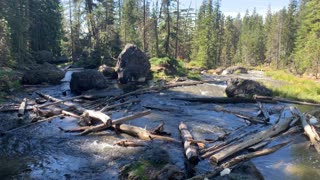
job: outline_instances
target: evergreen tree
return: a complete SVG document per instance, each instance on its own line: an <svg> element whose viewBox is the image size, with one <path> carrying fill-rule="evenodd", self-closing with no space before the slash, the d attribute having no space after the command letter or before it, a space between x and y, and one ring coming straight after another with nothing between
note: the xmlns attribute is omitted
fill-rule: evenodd
<svg viewBox="0 0 320 180"><path fill-rule="evenodd" d="M319 55L320 33L320 2L317 0L311 0L306 2L304 6L302 7L301 12L301 24L298 30L297 34L297 38L293 55L294 61L294 66L295 70L298 74L302 74L308 69L312 69L315 74L319 71Z"/></svg>

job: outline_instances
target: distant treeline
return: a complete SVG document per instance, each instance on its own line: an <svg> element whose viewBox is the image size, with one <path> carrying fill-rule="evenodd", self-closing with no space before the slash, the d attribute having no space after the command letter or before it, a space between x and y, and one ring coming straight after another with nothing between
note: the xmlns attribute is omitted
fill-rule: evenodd
<svg viewBox="0 0 320 180"><path fill-rule="evenodd" d="M113 64L115 58L126 43L134 43L143 50L151 57L168 57L182 59L196 66L207 68L212 68L237 64L254 65L269 64L278 69L287 68L298 74L302 74L307 71L318 74L320 62L320 0L291 0L288 6L273 14L270 8L264 18L254 10L251 14L247 11L243 17L238 17L225 16L221 11L221 0L204 0L199 10L181 7L179 0L160 0L156 1L144 0L18 0L1 0L0 5L0 64L8 66L32 61L34 52L45 50L50 51L57 55L66 55L74 60L85 60L97 66L102 63Z"/></svg>

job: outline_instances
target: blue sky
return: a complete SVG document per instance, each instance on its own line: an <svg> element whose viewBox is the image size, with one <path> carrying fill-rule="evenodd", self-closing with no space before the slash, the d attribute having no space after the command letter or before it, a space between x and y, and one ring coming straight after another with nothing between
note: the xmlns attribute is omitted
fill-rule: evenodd
<svg viewBox="0 0 320 180"><path fill-rule="evenodd" d="M290 0L222 0L221 3L221 8L222 12L226 15L236 16L239 13L244 14L247 8L251 13L253 11L254 7L255 7L258 13L262 15L266 14L269 4L273 12L277 11L288 5ZM197 7L197 8L201 5L202 1L203 0L180 0L181 3L183 7L187 7L190 5L190 1L192 3L192 7Z"/></svg>

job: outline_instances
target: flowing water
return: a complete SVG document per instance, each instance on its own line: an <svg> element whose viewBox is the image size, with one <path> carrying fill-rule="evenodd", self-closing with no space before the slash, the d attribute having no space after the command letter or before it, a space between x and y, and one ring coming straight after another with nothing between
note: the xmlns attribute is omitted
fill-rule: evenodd
<svg viewBox="0 0 320 180"><path fill-rule="evenodd" d="M0 179L117 179L120 167L137 160L144 154L152 153L157 149L161 149L169 153L170 161L181 169L185 169L183 149L180 143L152 142L150 146L135 148L125 148L112 145L118 141L124 139L135 139L127 134L117 134L109 130L85 137L61 132L58 127L66 129L77 127L77 119L68 117L63 119L57 118L51 121L38 124L0 137ZM224 96L225 84L204 84L202 85L175 88L158 93L140 95L141 103L132 106L128 113L123 110L112 111L111 118L116 118L143 110L143 106L166 107L167 111L153 110L150 115L128 122L130 124L150 129L154 128L161 122L165 122L165 131L170 132L173 138L180 139L178 126L181 121L185 122L191 131L195 139L201 140L208 139L214 139L227 132L232 132L247 125L243 120L231 114L213 111L215 104L190 103L170 99L174 97L212 96ZM300 134L278 139L269 146L279 143L288 138L292 140L289 145L270 155L259 157L252 160L266 179L320 179L320 157L314 150L309 150L307 140L302 134ZM61 92L69 89L70 72L66 74L64 81L61 85L37 89L37 90L51 95L58 98L64 98ZM253 115L257 115L258 107L254 104L225 104L224 108ZM203 160L196 167L196 174L204 173L213 169L207 160ZM280 107L285 104L272 105L266 104L266 108L271 111ZM271 116L273 121L277 120L279 113ZM206 79L214 78L207 75ZM67 91L68 96L74 95ZM300 108L307 110L305 106Z"/></svg>

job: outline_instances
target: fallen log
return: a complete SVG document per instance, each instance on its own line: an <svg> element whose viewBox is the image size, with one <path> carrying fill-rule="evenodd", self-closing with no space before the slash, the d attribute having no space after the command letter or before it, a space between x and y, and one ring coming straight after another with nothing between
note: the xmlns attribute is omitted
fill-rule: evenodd
<svg viewBox="0 0 320 180"><path fill-rule="evenodd" d="M186 124L182 122L180 122L179 128L181 135L182 140L183 140L185 155L188 161L193 164L197 164L199 162L199 158L198 153L197 146L190 141L194 140L189 130L188 129Z"/></svg>
<svg viewBox="0 0 320 180"><path fill-rule="evenodd" d="M80 135L85 135L89 134L93 132L96 132L104 130L114 125L121 124L128 121L142 117L147 115L151 113L150 109L139 113L124 117L114 120L110 121L110 123L102 124L97 125L89 128L82 132Z"/></svg>
<svg viewBox="0 0 320 180"><path fill-rule="evenodd" d="M238 117L246 120L251 122L251 123L255 124L259 123L260 124L271 124L265 121L267 120L257 117L255 117L243 114L244 113L236 112L229 110L224 109L224 107L220 106L219 107L218 105L214 107L214 110L219 112L223 112L232 114Z"/></svg>
<svg viewBox="0 0 320 180"><path fill-rule="evenodd" d="M87 110L86 111L85 110L81 116L88 117L98 120L100 120L100 121L104 123L102 124L107 124L108 120L110 120L110 117L102 112L99 111Z"/></svg>
<svg viewBox="0 0 320 180"><path fill-rule="evenodd" d="M250 153L237 156L226 162L221 165L222 168L226 168L231 167L243 161L246 161L251 159L257 157L270 154L276 151L290 143L290 141L286 141L286 142L281 143L270 148L268 148L257 151Z"/></svg>
<svg viewBox="0 0 320 180"><path fill-rule="evenodd" d="M176 140L173 138L165 136L154 135L152 134L147 130L140 127L124 124L120 124L116 125L112 125L114 126L112 127L118 131L123 132L132 136L137 137L143 140L148 140L148 141L156 139L157 140L159 140L171 142L176 142L181 143L181 142Z"/></svg>
<svg viewBox="0 0 320 180"><path fill-rule="evenodd" d="M12 107L6 108L8 107L4 107L0 109L0 112L14 112L19 111L19 107ZM26 107L25 111L32 111L33 109L33 107Z"/></svg>
<svg viewBox="0 0 320 180"><path fill-rule="evenodd" d="M259 143L248 148L248 151L252 151L250 152L255 151L256 151L261 148L269 144L272 140L272 138L267 138L269 139L266 139L263 141Z"/></svg>
<svg viewBox="0 0 320 180"><path fill-rule="evenodd" d="M200 97L188 98L180 97L176 97L174 98L170 98L173 100L187 101L192 102L210 103L228 104L231 103L235 104L238 103L254 103L258 102L254 99L238 97L236 98L218 97Z"/></svg>
<svg viewBox="0 0 320 180"><path fill-rule="evenodd" d="M20 117L24 116L27 105L27 98L24 98L20 105L18 112L18 117Z"/></svg>
<svg viewBox="0 0 320 180"><path fill-rule="evenodd" d="M254 97L255 99L260 101L260 100L264 101L267 100L280 102L287 103L296 104L303 105L307 105L311 106L320 107L320 104L318 103L309 102L296 100L292 100L283 98L276 97L262 96L256 96Z"/></svg>
<svg viewBox="0 0 320 180"><path fill-rule="evenodd" d="M128 104L135 103L135 102L139 102L141 100L137 99L132 100L121 103L117 104L108 106L106 106L99 111L103 112L114 108Z"/></svg>
<svg viewBox="0 0 320 180"><path fill-rule="evenodd" d="M201 154L208 153L206 152L217 150L217 149L225 146L232 143L233 142L237 141L251 134L258 132L258 129L256 128L250 129L250 131L246 132L240 132L245 128L243 127L241 128L239 128L241 129L232 133L233 134L237 135L233 138L230 138L223 142L219 144L212 146L201 151L200 152ZM206 158L206 156L203 155L202 158ZM212 155L212 154L208 156L207 157L208 157ZM241 133L239 136L239 132Z"/></svg>
<svg viewBox="0 0 320 180"><path fill-rule="evenodd" d="M62 114L54 116L41 120L40 120L36 122L24 125L17 128L15 128L5 132L5 134L7 133L11 133L15 131L29 127L43 122L53 120L51 119L57 118L63 116Z"/></svg>
<svg viewBox="0 0 320 180"><path fill-rule="evenodd" d="M203 158L207 158L211 156L217 152L223 149L231 146L235 144L236 144L236 142L251 134L258 132L257 130L253 130L255 131L250 131L242 134L232 139L230 139L220 144L216 145L213 146L203 150L201 153L205 153L200 157Z"/></svg>
<svg viewBox="0 0 320 180"><path fill-rule="evenodd" d="M119 141L113 144L116 145L124 147L141 147L146 146L149 144L145 141L132 141L126 140L123 140Z"/></svg>
<svg viewBox="0 0 320 180"><path fill-rule="evenodd" d="M60 130L66 133L71 133L82 132L90 128L90 126L82 126L84 127L79 127L71 129L65 129L61 127L58 127Z"/></svg>
<svg viewBox="0 0 320 180"><path fill-rule="evenodd" d="M83 97L82 95L69 98L61 100L45 94L37 92L37 94L44 98L49 100L53 102L52 103L44 104L37 107L40 108L44 108L50 106L59 104L63 103L67 101L72 101L70 100L78 99ZM70 104L69 106L71 106Z"/></svg>
<svg viewBox="0 0 320 180"><path fill-rule="evenodd" d="M298 111L297 109L293 107L288 107L290 108L285 108L281 114L278 123L272 126L271 127L260 132L250 136L246 139L243 142L232 145L229 147L225 148L217 153L211 156L210 159L211 160L217 163L230 156L244 149L260 142L264 140L265 139L275 136L284 131L288 128L292 120L295 119Z"/></svg>
<svg viewBox="0 0 320 180"><path fill-rule="evenodd" d="M319 154L320 152L320 138L317 132L312 125L309 124L306 119L305 115L304 115L301 113L297 114L299 115L302 125L304 129L305 134L308 136L312 146L314 146L314 147Z"/></svg>
<svg viewBox="0 0 320 180"><path fill-rule="evenodd" d="M157 92L162 90L171 88L175 87L184 86L191 86L200 84L216 82L221 82L219 81L197 81L193 82L186 82L171 84L169 84L161 86L156 86L147 88L139 89L135 91L130 92L122 95L111 98L106 99L106 100L105 104L116 100L124 98L129 96L136 95L137 95L151 91L152 92ZM101 109L108 107L106 106Z"/></svg>
<svg viewBox="0 0 320 180"><path fill-rule="evenodd" d="M269 122L270 118L270 116L266 109L264 107L262 103L258 101L257 103L258 103L261 113L264 117L265 119L265 121Z"/></svg>
<svg viewBox="0 0 320 180"><path fill-rule="evenodd" d="M237 156L238 157L233 158L225 163L217 167L211 172L204 174L198 175L191 178L188 180L201 180L211 178L209 179L213 178L218 175L222 171L226 168L232 167L244 161L247 161L253 158L261 156L270 154L278 150L287 145L291 141L286 141L288 142L284 142L269 148L263 149L262 150L246 154Z"/></svg>

